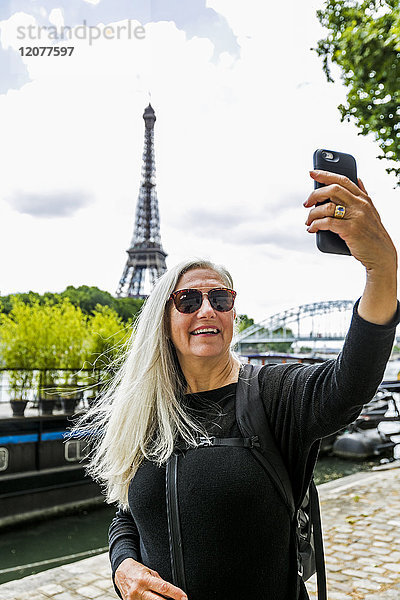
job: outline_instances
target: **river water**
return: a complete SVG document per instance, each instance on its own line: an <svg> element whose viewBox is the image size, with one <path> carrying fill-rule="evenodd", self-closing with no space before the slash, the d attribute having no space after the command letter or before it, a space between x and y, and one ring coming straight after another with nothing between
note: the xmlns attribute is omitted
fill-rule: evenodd
<svg viewBox="0 0 400 600"><path fill-rule="evenodd" d="M0 533L0 584L51 568L76 561L107 550L107 538L108 526L115 512L115 508L106 505L95 508L27 524ZM322 457L318 462L315 472L315 479L318 484L362 470L368 470L379 463L379 459L357 462L330 457Z"/></svg>

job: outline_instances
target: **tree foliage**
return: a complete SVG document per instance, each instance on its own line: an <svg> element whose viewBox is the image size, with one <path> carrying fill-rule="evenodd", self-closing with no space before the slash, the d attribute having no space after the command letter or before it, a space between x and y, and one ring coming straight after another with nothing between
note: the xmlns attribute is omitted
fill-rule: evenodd
<svg viewBox="0 0 400 600"><path fill-rule="evenodd" d="M8 313L0 313L0 354L1 366L7 369L16 369L10 373L11 387L23 397L32 385L35 376L32 371L41 369L46 371L41 376L40 387L55 388L59 384L66 385L77 384L77 374L83 367L103 369L118 355L132 330L112 308L98 304L90 315L86 315L80 307L73 305L69 298L41 299L31 297L27 303L16 296L11 299L12 305Z"/></svg>
<svg viewBox="0 0 400 600"><path fill-rule="evenodd" d="M16 301L14 315L0 314L1 324L0 332L1 352L1 366L6 368L17 369L23 369L23 371L11 371L10 376L10 386L14 393L14 399L23 400L27 400L29 396L29 391L32 386L34 379L34 375L31 369L35 368L35 364L38 336L40 332L41 326L37 319L30 320L31 307L25 304L21 301Z"/></svg>
<svg viewBox="0 0 400 600"><path fill-rule="evenodd" d="M238 332L240 332L253 325L254 323L254 319L248 317L247 314L240 314L237 319L238 323Z"/></svg>
<svg viewBox="0 0 400 600"><path fill-rule="evenodd" d="M31 369L47 369L47 376L45 384L49 386L55 384L55 372L59 369L71 369L80 370L87 356L88 346L88 334L86 326L86 319L79 307L74 307L67 298L54 302L48 299L42 304L35 298L29 303L25 303L20 299L16 297L13 301L12 309L9 313L0 315L0 350L3 364L6 368L23 369L26 373L13 373L11 377L23 377Z"/></svg>
<svg viewBox="0 0 400 600"><path fill-rule="evenodd" d="M324 9L317 11L318 20L328 31L327 37L319 41L315 50L323 60L323 68L328 80L332 83L331 63L339 66L342 81L347 88L347 102L339 106L342 121L353 119L362 136L372 134L383 152L377 158L393 161L400 161L400 85L400 5L398 0L327 0ZM386 169L388 173L394 173L397 178L397 185L400 185L400 168L393 165Z"/></svg>
<svg viewBox="0 0 400 600"><path fill-rule="evenodd" d="M95 367L100 369L107 368L113 360L119 356L123 351L125 345L131 334L131 328L124 323L122 318L113 309L108 306L97 305L93 315L88 321L88 331L90 339L88 357L89 362Z"/></svg>
<svg viewBox="0 0 400 600"><path fill-rule="evenodd" d="M73 286L68 286L64 291L59 294L50 292L41 295L33 291L0 297L3 312L7 314L12 310L13 300L16 297L24 303L29 304L37 302L41 305L45 305L47 301L60 302L66 298L75 306L80 308L83 314L88 315L93 315L97 306L108 306L114 310L122 319L126 323L136 316L140 310L143 304L143 300L135 298L115 298L108 292L93 286L82 285L77 288Z"/></svg>

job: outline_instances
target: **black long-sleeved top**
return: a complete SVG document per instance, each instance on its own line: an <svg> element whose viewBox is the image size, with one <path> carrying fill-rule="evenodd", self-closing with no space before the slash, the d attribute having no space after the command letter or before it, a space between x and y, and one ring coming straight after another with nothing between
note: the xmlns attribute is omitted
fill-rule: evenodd
<svg viewBox="0 0 400 600"><path fill-rule="evenodd" d="M290 524L287 510L269 477L247 448L227 447L192 448L179 463L178 490L188 600L293 600L296 567L289 543ZM400 305L393 321L387 325L378 325L367 322L358 315L356 302L352 320L343 348L337 359L314 365L304 365L299 363L266 365L259 373L261 396L275 437L290 475L295 498L300 497L307 456L315 441L336 431L355 419L364 404L373 397L380 382L392 348L396 326L400 321ZM119 509L111 524L109 533L110 557L113 574L124 559L131 557L157 571L163 579L172 582L168 537L165 486L165 468L146 460L140 466L129 487L129 513ZM209 434L221 437L241 437L235 416L235 396L237 384L231 384L218 389L185 396L184 401L189 411L205 424ZM309 598L302 585L302 598Z"/></svg>

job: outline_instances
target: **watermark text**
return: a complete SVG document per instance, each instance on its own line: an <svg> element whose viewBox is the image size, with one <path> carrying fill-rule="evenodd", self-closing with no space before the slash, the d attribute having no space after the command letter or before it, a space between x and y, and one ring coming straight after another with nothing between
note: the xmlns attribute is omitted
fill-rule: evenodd
<svg viewBox="0 0 400 600"><path fill-rule="evenodd" d="M126 25L110 25L101 27L87 25L85 19L82 24L75 27L65 26L57 27L53 25L49 26L39 26L35 25L21 26L17 26L17 39L33 41L36 40L49 40L60 41L77 39L78 40L88 40L90 47L97 40L101 39L114 40L127 39L129 40L134 39L141 40L145 38L146 34L145 28L141 25L134 26L134 22L128 20Z"/></svg>

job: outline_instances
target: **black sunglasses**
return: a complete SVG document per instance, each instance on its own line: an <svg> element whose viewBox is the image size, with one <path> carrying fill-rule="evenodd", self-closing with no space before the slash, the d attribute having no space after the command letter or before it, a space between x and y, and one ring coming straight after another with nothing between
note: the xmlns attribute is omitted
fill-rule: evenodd
<svg viewBox="0 0 400 600"><path fill-rule="evenodd" d="M187 314L193 313L200 309L203 302L203 297L207 296L210 303L213 309L220 312L228 312L233 308L236 295L234 290L226 288L214 288L206 292L193 288L174 291L170 296L168 300L173 300L176 308L179 312Z"/></svg>

